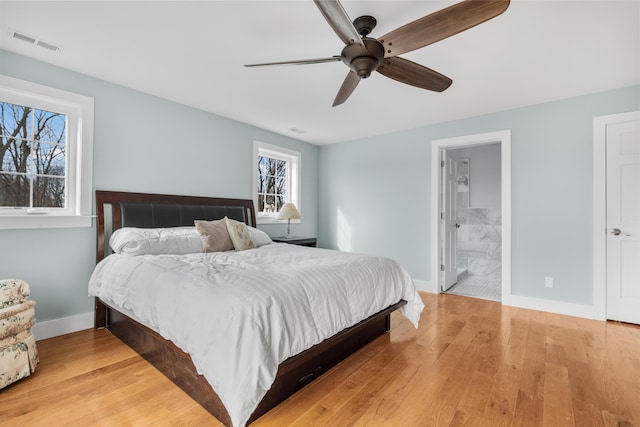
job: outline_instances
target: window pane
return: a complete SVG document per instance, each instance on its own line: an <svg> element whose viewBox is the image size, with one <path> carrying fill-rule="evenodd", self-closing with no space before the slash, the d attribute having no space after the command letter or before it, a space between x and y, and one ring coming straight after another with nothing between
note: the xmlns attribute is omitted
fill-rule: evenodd
<svg viewBox="0 0 640 427"><path fill-rule="evenodd" d="M10 149L7 149L3 156L2 161L0 165L0 171L4 171L7 172L11 171L13 172L17 171L17 166L15 161L15 157L13 153Z"/></svg>
<svg viewBox="0 0 640 427"><path fill-rule="evenodd" d="M40 110L34 110L34 114L36 123L34 139L42 141L55 143L64 141L66 138L66 118L63 114Z"/></svg>
<svg viewBox="0 0 640 427"><path fill-rule="evenodd" d="M271 195L266 195L265 200L264 212L276 212L276 200L275 196Z"/></svg>
<svg viewBox="0 0 640 427"><path fill-rule="evenodd" d="M276 181L274 177L272 176L267 176L265 182L266 180L265 187L265 191L266 193L275 194L276 192Z"/></svg>
<svg viewBox="0 0 640 427"><path fill-rule="evenodd" d="M36 145L35 156L35 171L39 174L54 175L64 177L65 175L65 146L61 144L40 143Z"/></svg>
<svg viewBox="0 0 640 427"><path fill-rule="evenodd" d="M266 192L266 177L260 174L258 176L258 193L262 193Z"/></svg>
<svg viewBox="0 0 640 427"><path fill-rule="evenodd" d="M4 146L1 148L6 150L2 160L2 171L8 171L27 172L27 165L31 148L28 142L14 139L2 140Z"/></svg>
<svg viewBox="0 0 640 427"><path fill-rule="evenodd" d="M21 175L6 174L0 172L0 206L5 207L29 207L29 195L30 189L28 181L25 176Z"/></svg>
<svg viewBox="0 0 640 427"><path fill-rule="evenodd" d="M262 156L258 156L258 170L260 174L266 175L268 174L269 166L269 158Z"/></svg>
<svg viewBox="0 0 640 427"><path fill-rule="evenodd" d="M31 109L28 107L18 105L4 102L0 102L0 132L4 138L5 137L32 138L30 130L32 129L31 122L32 115L30 114ZM5 144L6 140L1 142Z"/></svg>
<svg viewBox="0 0 640 427"><path fill-rule="evenodd" d="M276 207L276 211L279 211L286 202L286 198L282 196L277 196L276 201L277 205Z"/></svg>
<svg viewBox="0 0 640 427"><path fill-rule="evenodd" d="M33 207L44 207L61 208L65 207L64 191L65 189L65 182L64 178L41 177L37 177L34 181L34 196Z"/></svg>
<svg viewBox="0 0 640 427"><path fill-rule="evenodd" d="M287 182L286 178L277 178L276 181L276 188L275 192L276 194L284 196L286 199L287 191Z"/></svg>
<svg viewBox="0 0 640 427"><path fill-rule="evenodd" d="M269 164L268 162L269 168L269 172L268 170L269 175L274 176L276 176L279 162L278 160L271 158L269 158Z"/></svg>
<svg viewBox="0 0 640 427"><path fill-rule="evenodd" d="M274 173L275 164L274 159L268 158L270 157L259 156L259 172L264 175L273 175Z"/></svg>

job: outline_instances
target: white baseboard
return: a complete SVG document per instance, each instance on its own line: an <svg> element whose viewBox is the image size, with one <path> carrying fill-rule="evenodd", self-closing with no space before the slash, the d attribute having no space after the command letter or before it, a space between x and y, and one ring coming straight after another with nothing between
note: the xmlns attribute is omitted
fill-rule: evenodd
<svg viewBox="0 0 640 427"><path fill-rule="evenodd" d="M535 310L577 317L606 321L606 320L595 305L585 305L537 298L533 297L521 296L511 294L504 298L501 304L515 307ZM413 281L418 291L432 293L439 293L437 285L430 281L425 281L414 279Z"/></svg>
<svg viewBox="0 0 640 427"><path fill-rule="evenodd" d="M596 306L590 305L584 305L559 301L542 299L532 297L520 296L511 294L509 300L509 304L504 304L511 306L559 314L571 316L599 320L606 320L597 314Z"/></svg>
<svg viewBox="0 0 640 427"><path fill-rule="evenodd" d="M413 279L413 281L418 291L426 292L431 293L438 293L437 285L434 285L432 282L428 281Z"/></svg>
<svg viewBox="0 0 640 427"><path fill-rule="evenodd" d="M94 324L94 312L88 312L82 314L56 319L48 321L38 322L33 326L33 333L37 340L41 340L82 330L92 328Z"/></svg>

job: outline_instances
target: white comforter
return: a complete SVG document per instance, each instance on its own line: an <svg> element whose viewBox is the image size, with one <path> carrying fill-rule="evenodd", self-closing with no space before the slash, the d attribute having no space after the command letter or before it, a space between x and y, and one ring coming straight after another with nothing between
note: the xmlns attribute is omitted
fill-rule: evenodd
<svg viewBox="0 0 640 427"><path fill-rule="evenodd" d="M417 327L423 304L408 273L394 261L386 258L274 243L259 248L241 251L179 255L108 256L97 265L89 283L89 294L110 303L133 311L140 320L158 331L190 355L196 367L216 391L228 411L234 426L243 426L273 382L281 362L402 299L408 302L400 311Z"/></svg>

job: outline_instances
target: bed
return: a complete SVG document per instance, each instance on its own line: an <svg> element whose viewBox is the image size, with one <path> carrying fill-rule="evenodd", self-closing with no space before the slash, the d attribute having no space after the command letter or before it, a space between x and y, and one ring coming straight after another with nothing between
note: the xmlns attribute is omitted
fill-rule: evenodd
<svg viewBox="0 0 640 427"><path fill-rule="evenodd" d="M333 306L339 304L318 299L336 292L323 277L316 262L327 264L326 274L332 276L337 271L355 270L363 256L273 242L251 250L177 255L153 255L131 256L110 253L109 238L117 229L179 229L193 225L195 220L214 221L225 217L248 226L254 233L256 221L252 200L102 191L96 191L97 233L97 265L89 285L90 295L95 297L95 328L106 328L141 355L225 425L244 425L256 419L373 339L390 330L390 313L399 309L416 325L423 305L408 275L392 261L384 258L371 259L372 264L389 263L393 272L374 273L395 285L372 294L371 302L359 297L349 302L348 310L359 313L340 314ZM244 373L236 385L215 376L235 371L224 364L233 362L206 342L208 338L194 339L195 334L215 340L224 330L235 331L237 338L228 338L241 361L248 360L235 375L246 370L249 383L256 382L257 391L244 392ZM218 287L215 299L191 296L188 292L213 292L205 278L215 277L216 287L221 276L225 278L224 289L233 289L229 301L244 301L243 289L252 289L250 293L264 296L239 320L234 318L237 303L226 304ZM166 301L175 298L172 303L180 307L180 318L201 320L186 327L159 318L174 308ZM306 332L316 326L319 331L312 337L298 338L281 319L297 310L301 311L292 323ZM276 277L276 270L284 272L286 263L292 266L292 272L278 279L274 289L255 285L257 274ZM305 313L301 302L291 302L298 293L314 307L326 305L327 326L318 320L318 314ZM253 350L244 350L245 341L257 345L270 356L253 356ZM317 276L322 288L318 284L300 285L309 276ZM233 391L248 395L239 403L234 400ZM347 269L334 267L337 258L351 266ZM132 283L115 284L125 275ZM361 279L354 276L349 284L357 284ZM187 299L193 302L193 309L185 307ZM368 314L354 321L346 317L363 316L360 312ZM261 324L253 318L266 318ZM338 326L348 321L348 327ZM306 261L313 258L315 264Z"/></svg>

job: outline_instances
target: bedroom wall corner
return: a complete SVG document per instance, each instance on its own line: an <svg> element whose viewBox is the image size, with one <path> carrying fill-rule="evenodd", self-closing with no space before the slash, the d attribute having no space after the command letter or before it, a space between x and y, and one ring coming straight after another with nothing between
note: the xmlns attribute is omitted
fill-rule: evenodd
<svg viewBox="0 0 640 427"><path fill-rule="evenodd" d="M436 285L431 281L427 281L423 280L413 279L414 285L415 283L416 289L420 292L435 293L439 293Z"/></svg>
<svg viewBox="0 0 640 427"><path fill-rule="evenodd" d="M386 256L400 263L415 280L430 280L430 267L427 261L430 256L430 230L429 169L423 166L430 161L430 151L419 131L412 130L350 142L321 146L319 157L319 247Z"/></svg>
<svg viewBox="0 0 640 427"><path fill-rule="evenodd" d="M416 129L320 147L319 227L322 247L388 256L402 264L413 278L425 281L432 280L429 246L434 237L429 233L431 185L430 149L433 140L511 129L512 258L510 303L526 307L547 306L559 311L590 318L593 304L592 245L592 121L594 116L637 110L640 106L640 86L636 85L608 91L428 126ZM555 288L546 288L543 281L547 275L555 278Z"/></svg>

